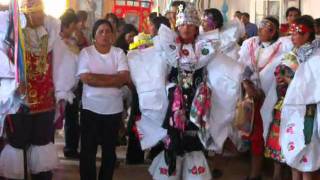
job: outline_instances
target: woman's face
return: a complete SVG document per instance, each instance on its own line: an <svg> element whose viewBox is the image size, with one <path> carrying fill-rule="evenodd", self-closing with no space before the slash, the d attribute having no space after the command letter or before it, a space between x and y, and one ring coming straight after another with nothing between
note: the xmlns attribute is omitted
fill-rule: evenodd
<svg viewBox="0 0 320 180"><path fill-rule="evenodd" d="M195 39L197 35L198 31L198 27L194 25L188 24L183 24L178 27L178 31L180 36L184 41L193 42Z"/></svg>
<svg viewBox="0 0 320 180"><path fill-rule="evenodd" d="M289 11L287 18L287 20L288 24L292 24L295 20L296 19L299 17L299 13L296 11Z"/></svg>
<svg viewBox="0 0 320 180"><path fill-rule="evenodd" d="M204 32L207 32L215 29L215 25L212 19L212 18L205 16L202 17L201 25L203 29Z"/></svg>
<svg viewBox="0 0 320 180"><path fill-rule="evenodd" d="M267 20L262 20L259 26L259 30L258 33L259 37L262 42L267 42L271 41L277 32L277 30L273 23Z"/></svg>
<svg viewBox="0 0 320 180"><path fill-rule="evenodd" d="M295 47L299 47L303 45L309 41L309 39L310 33L308 32L304 33L294 32L292 34L292 41Z"/></svg>
<svg viewBox="0 0 320 180"><path fill-rule="evenodd" d="M125 35L125 39L128 44L131 44L134 40L134 36L138 35L135 33L137 32L133 32L133 31L129 33L128 33Z"/></svg>
<svg viewBox="0 0 320 180"><path fill-rule="evenodd" d="M111 28L106 24L103 24L99 26L96 32L95 37L95 44L101 46L110 46L112 45L112 41L113 35Z"/></svg>
<svg viewBox="0 0 320 180"><path fill-rule="evenodd" d="M148 28L148 30L151 36L156 36L157 34L157 30L155 26L152 22L150 22Z"/></svg>

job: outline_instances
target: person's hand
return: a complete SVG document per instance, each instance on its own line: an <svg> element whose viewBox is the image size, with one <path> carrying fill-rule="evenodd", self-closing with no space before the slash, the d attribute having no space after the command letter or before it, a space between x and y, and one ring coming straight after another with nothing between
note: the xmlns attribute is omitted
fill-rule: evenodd
<svg viewBox="0 0 320 180"><path fill-rule="evenodd" d="M25 95L27 90L27 86L26 85L24 82L20 82L18 86L17 91L20 95Z"/></svg>
<svg viewBox="0 0 320 180"><path fill-rule="evenodd" d="M57 110L58 112L58 116L56 117L55 124L55 128L58 129L62 129L63 125L63 120L65 116L65 111L66 101L64 100L60 100L57 104L56 112Z"/></svg>

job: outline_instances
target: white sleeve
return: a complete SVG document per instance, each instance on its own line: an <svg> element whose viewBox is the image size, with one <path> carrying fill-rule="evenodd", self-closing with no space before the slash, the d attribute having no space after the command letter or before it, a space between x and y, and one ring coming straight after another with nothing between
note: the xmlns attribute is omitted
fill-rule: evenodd
<svg viewBox="0 0 320 180"><path fill-rule="evenodd" d="M121 50L120 50L118 55L118 59L117 62L118 60L118 65L117 70L118 72L123 71L127 71L129 70L127 57L123 51Z"/></svg>
<svg viewBox="0 0 320 180"><path fill-rule="evenodd" d="M249 48L250 44L249 46L250 43L253 39L250 38L250 39L244 41L239 51L239 58L238 62L244 66L250 66L251 64L249 52Z"/></svg>
<svg viewBox="0 0 320 180"><path fill-rule="evenodd" d="M89 57L86 49L87 48L83 49L80 53L78 61L78 66L76 75L79 76L84 73L88 73L90 72L89 65Z"/></svg>
<svg viewBox="0 0 320 180"><path fill-rule="evenodd" d="M69 101L67 102L72 103L74 98L73 89L75 86L77 82L76 76L77 60L77 55L71 52L63 45L61 40L57 40L53 50L53 78L54 82L55 92L56 101L58 102L63 99L64 100Z"/></svg>

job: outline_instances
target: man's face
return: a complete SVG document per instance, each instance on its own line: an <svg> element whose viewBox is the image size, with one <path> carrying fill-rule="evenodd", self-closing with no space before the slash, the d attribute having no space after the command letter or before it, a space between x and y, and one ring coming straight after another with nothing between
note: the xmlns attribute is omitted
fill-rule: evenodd
<svg viewBox="0 0 320 180"><path fill-rule="evenodd" d="M32 12L27 14L26 15L28 19L28 25L33 28L35 28L43 25L44 23L44 19L45 15L43 10L39 10L41 11Z"/></svg>
<svg viewBox="0 0 320 180"><path fill-rule="evenodd" d="M247 24L249 22L249 18L247 16L243 15L241 17L241 21L245 24Z"/></svg>

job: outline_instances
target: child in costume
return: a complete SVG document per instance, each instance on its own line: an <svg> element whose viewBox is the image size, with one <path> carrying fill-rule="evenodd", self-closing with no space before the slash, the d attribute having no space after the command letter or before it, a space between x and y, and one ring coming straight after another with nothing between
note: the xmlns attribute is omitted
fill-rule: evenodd
<svg viewBox="0 0 320 180"><path fill-rule="evenodd" d="M247 133L246 137L251 143L251 152L252 156L251 165L252 167L250 175L247 179L261 179L262 164L264 149L263 129L264 127L260 112L260 109L264 101L264 97L269 91L274 78L273 74L283 54L291 50L292 46L291 40L287 38L279 38L279 23L275 18L267 17L260 22L258 36L245 40L239 52L240 55L239 62L243 64L244 69L243 78L243 86L245 91L249 98L251 98L254 103L252 108L254 113L250 123L252 127Z"/></svg>

